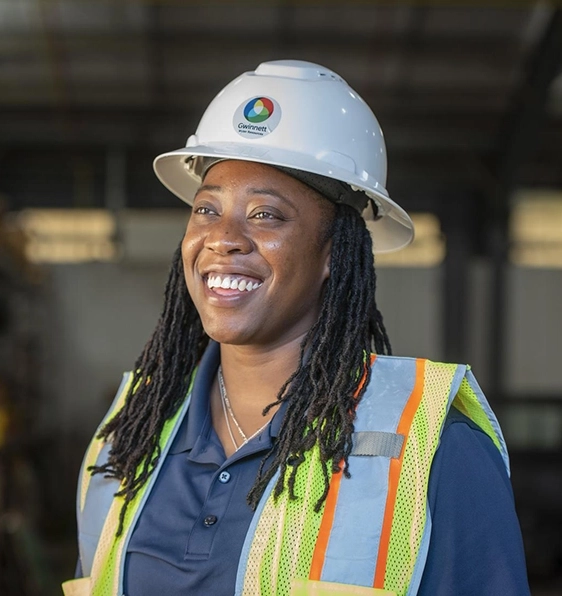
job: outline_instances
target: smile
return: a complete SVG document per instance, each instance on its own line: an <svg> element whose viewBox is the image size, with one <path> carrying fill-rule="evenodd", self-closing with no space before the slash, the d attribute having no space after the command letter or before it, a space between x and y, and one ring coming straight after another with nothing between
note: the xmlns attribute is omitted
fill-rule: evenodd
<svg viewBox="0 0 562 596"><path fill-rule="evenodd" d="M262 286L264 282L252 281L242 276L232 275L223 275L209 274L206 281L208 288L212 289L217 288L250 292Z"/></svg>

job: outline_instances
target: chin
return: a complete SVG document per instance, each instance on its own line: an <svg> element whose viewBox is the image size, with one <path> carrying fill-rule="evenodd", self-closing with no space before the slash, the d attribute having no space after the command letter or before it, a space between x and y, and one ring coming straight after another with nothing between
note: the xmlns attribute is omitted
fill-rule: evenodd
<svg viewBox="0 0 562 596"><path fill-rule="evenodd" d="M218 323L211 324L204 324L205 333L213 340L221 344L244 345L255 343L252 339L252 335L246 328L244 330Z"/></svg>

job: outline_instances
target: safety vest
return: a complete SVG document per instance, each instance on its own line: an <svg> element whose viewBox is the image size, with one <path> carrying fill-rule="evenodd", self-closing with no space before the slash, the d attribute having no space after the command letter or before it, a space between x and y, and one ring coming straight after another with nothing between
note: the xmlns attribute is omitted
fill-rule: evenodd
<svg viewBox="0 0 562 596"><path fill-rule="evenodd" d="M505 443L497 420L468 366L437 363L428 360L372 355L370 381L357 407L352 451L349 459L350 479L339 472L331 475L328 495L319 512L314 509L324 489L324 474L317 446L308 452L298 470L295 485L296 499L289 499L286 489L278 499L272 498L277 476L273 477L263 495L250 524L239 561L235 596L294 596L340 594L407 596L417 594L428 553L431 525L427 496L430 469L449 408L453 405L480 427L500 450L509 475L509 463ZM160 440L161 455L156 469L126 511L123 534L116 539L119 513L124 499L113 496L119 488L119 481L86 472L89 466L107 461L110 445L94 438L87 451L81 471L77 503L80 557L84 578L62 584L67 596L122 596L124 565L129 539L189 405L191 386L183 407L165 424ZM124 377L116 398L102 426L123 406L133 376L128 372Z"/></svg>

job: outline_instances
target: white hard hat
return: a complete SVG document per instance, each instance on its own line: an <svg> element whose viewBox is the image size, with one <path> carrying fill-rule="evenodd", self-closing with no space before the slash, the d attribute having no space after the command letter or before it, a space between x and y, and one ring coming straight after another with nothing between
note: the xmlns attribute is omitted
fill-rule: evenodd
<svg viewBox="0 0 562 596"><path fill-rule="evenodd" d="M159 155L154 162L155 173L165 186L184 201L190 204L209 164L226 159L243 160L262 163L290 171L298 171L319 175L342 182L351 187L355 199L347 201L344 195L341 200L361 209L367 204L367 197L362 205L357 204L358 191L375 201L379 215L371 227L375 252L391 252L407 245L413 240L413 223L405 211L390 199L385 187L387 165L386 150L382 131L376 118L365 102L340 76L326 68L309 62L284 60L261 63L254 72L244 73L225 87L208 106L194 135L189 137L185 148Z"/></svg>

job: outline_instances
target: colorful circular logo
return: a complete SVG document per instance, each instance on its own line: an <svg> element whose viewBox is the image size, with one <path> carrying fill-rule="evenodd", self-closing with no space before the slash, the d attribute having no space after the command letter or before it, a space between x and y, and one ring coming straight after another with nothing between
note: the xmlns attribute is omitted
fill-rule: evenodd
<svg viewBox="0 0 562 596"><path fill-rule="evenodd" d="M251 100L247 103L244 109L244 116L246 120L252 123L259 123L263 122L271 117L274 111L274 105L272 101L265 97L259 97Z"/></svg>
<svg viewBox="0 0 562 596"><path fill-rule="evenodd" d="M247 139L255 139L267 136L275 130L281 121L282 111L280 104L274 98L270 97L259 96L244 100L238 107L233 115L233 119L232 124L236 132L241 136Z"/></svg>

